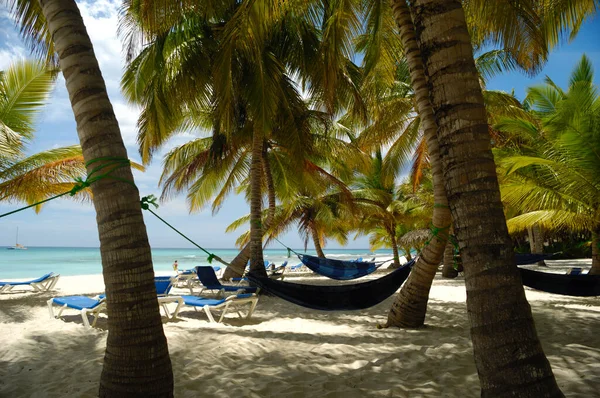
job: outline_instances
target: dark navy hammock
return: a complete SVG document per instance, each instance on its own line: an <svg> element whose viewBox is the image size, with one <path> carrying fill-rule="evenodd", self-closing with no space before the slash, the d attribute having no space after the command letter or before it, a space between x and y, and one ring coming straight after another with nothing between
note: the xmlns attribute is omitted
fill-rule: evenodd
<svg viewBox="0 0 600 398"><path fill-rule="evenodd" d="M580 296L584 297L595 296L600 296L600 275L570 275L549 273L536 271L523 268L519 268L522 280L524 285L534 289L556 294L571 296Z"/></svg>
<svg viewBox="0 0 600 398"><path fill-rule="evenodd" d="M522 265L533 264L538 262L549 258L553 256L553 254L541 254L521 253L515 253L515 256L517 265Z"/></svg>
<svg viewBox="0 0 600 398"><path fill-rule="evenodd" d="M313 271L321 275L338 280L351 280L365 276L377 270L383 263L367 262L353 260L351 261L344 261L335 259L323 258L315 256L296 253L303 264Z"/></svg>
<svg viewBox="0 0 600 398"><path fill-rule="evenodd" d="M379 303L395 293L402 284L406 280L415 261L414 259L385 276L366 282L356 284L334 285L311 285L292 283L256 276L252 273L247 275L249 280L263 289L285 300L304 307L325 311L346 310L358 310L371 307Z"/></svg>

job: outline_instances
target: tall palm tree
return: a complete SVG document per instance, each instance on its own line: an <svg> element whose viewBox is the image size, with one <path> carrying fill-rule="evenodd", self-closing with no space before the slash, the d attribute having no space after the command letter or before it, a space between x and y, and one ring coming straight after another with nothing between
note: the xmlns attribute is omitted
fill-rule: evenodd
<svg viewBox="0 0 600 398"><path fill-rule="evenodd" d="M468 11L470 30L476 45L493 43L501 46L504 50L484 54L479 64L482 78L490 74L517 67L530 71L536 70L544 61L550 47L556 43L556 38L566 31L575 32L584 18L595 11L595 7L588 4L579 8L560 2L554 3L550 2L534 5L526 1L517 3L511 2L496 2L492 5L488 2L471 1L465 3ZM424 73L419 49L416 45L413 21L405 0L396 0L391 2L395 20L400 30L399 36L405 51L415 96L416 110L423 121L423 133L429 150L434 153L427 159L432 168L435 191L435 203L432 224L435 236L425 248L409 278L398 295L390 311L387 324L406 327L417 327L422 325L424 321L430 287L438 265L442 258L451 220L442 186L435 132L435 121L428 105L429 101L427 83ZM515 25L523 28L528 34L514 29ZM494 99L494 93L489 93L486 98ZM543 10L545 19L539 16Z"/></svg>
<svg viewBox="0 0 600 398"><path fill-rule="evenodd" d="M160 396L169 397L173 395L173 374L157 300L151 254L141 210L139 193L133 182L131 168L121 163L124 167L112 166L112 176L131 183L117 182L101 179L91 185L97 217L104 280L106 288L109 334L98 396ZM15 0L10 3L26 37L57 58L65 80L77 126L77 130L88 172L101 165L108 165L107 159L127 159L127 154L90 39L75 1L71 0L46 0L38 1Z"/></svg>
<svg viewBox="0 0 600 398"><path fill-rule="evenodd" d="M431 94L431 101L438 127L438 137L446 190L465 272L469 316L474 352L483 396L557 397L562 396L540 344L515 261L513 248L506 225L490 142L483 99L474 62L469 32L461 3L457 0L416 0L411 9ZM509 345L515 349L506 350Z"/></svg>
<svg viewBox="0 0 600 398"><path fill-rule="evenodd" d="M590 231L592 235L592 274L600 274L600 219L598 212L600 201L600 156L597 151L600 144L600 127L598 122L600 115L600 98L597 87L593 83L593 67L585 54L572 72L567 91L562 90L557 84L547 77L544 85L529 88L525 103L530 110L534 119L504 119L495 126L501 131L505 128L509 134L518 134L524 142L523 149L498 152L498 159L506 177L505 183L502 187L503 199L508 205L522 213L508 221L509 229L514 231L542 227L549 230L564 229L575 231Z"/></svg>

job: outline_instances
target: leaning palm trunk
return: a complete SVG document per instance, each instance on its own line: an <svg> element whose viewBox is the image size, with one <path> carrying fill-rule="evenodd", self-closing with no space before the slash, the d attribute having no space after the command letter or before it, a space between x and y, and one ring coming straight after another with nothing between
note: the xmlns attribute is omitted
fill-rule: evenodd
<svg viewBox="0 0 600 398"><path fill-rule="evenodd" d="M262 238L263 234L262 221L262 194L261 190L263 165L262 164L263 140L262 136L258 132L254 132L252 147L252 157L250 174L251 180L250 229L250 258L251 262L250 267L251 272L258 275L267 276L264 264L262 248Z"/></svg>
<svg viewBox="0 0 600 398"><path fill-rule="evenodd" d="M592 267L588 274L600 275L600 226L592 234Z"/></svg>
<svg viewBox="0 0 600 398"><path fill-rule="evenodd" d="M434 205L432 221L434 231L438 231L423 249L408 279L395 299L388 315L387 325L401 327L418 327L424 324L429 294L434 276L442 258L448 235L448 228L451 222L443 180L437 136L437 126L429 97L421 54L416 39L414 26L406 0L392 0L392 7L395 20L400 30L400 36L409 68L413 90L415 94L416 106L421 122L428 149L430 161L434 191Z"/></svg>
<svg viewBox="0 0 600 398"><path fill-rule="evenodd" d="M464 13L460 0L415 0L412 12L427 76L434 112L438 126L438 137L447 193L464 268L467 294L467 305L476 366L478 371L483 397L563 397L541 346L515 261L513 248L506 225L486 119L486 114Z"/></svg>
<svg viewBox="0 0 600 398"><path fill-rule="evenodd" d="M264 145L262 155L262 164L267 185L267 193L269 206L268 211L267 218L265 221L265 229L269 228L275 215L276 205L275 188L271 169L268 157L268 150L265 142ZM250 247L250 243L247 243L240 252L227 267L223 275L223 279L228 280L234 277L238 277L242 276L251 253Z"/></svg>
<svg viewBox="0 0 600 398"><path fill-rule="evenodd" d="M108 318L108 338L99 392L100 397L126 396L131 397L156 396L173 397L173 377L166 339L163 330L153 279L154 275L151 254L141 210L139 192L132 184L101 179L91 185L97 217L104 281L106 289ZM75 118L85 161L105 157L128 158L120 132L92 46L81 16L74 0L41 0L42 9L53 39L65 80ZM114 177L133 182L131 167L122 167L113 172ZM93 168L105 162L98 162L88 167L88 173Z"/></svg>
<svg viewBox="0 0 600 398"><path fill-rule="evenodd" d="M314 227L315 226L310 226L310 231L314 246L318 257L325 258L325 254L324 253L320 242L319 235L317 231Z"/></svg>

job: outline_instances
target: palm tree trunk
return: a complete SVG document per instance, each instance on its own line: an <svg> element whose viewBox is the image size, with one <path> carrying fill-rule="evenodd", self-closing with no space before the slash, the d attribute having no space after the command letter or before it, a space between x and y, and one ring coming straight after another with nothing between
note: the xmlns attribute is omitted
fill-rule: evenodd
<svg viewBox="0 0 600 398"><path fill-rule="evenodd" d="M415 0L412 11L428 79L434 113L438 124L438 137L447 193L454 222L454 228L464 266L467 295L467 305L476 366L478 371L483 397L562 397L562 393L558 387L537 335L530 307L526 299L519 272L516 266L513 249L506 225L489 135L484 104L464 13L460 0Z"/></svg>
<svg viewBox="0 0 600 398"><path fill-rule="evenodd" d="M452 243L448 240L444 253L443 262L442 275L443 277L452 279L458 277L458 271L454 267L454 247Z"/></svg>
<svg viewBox="0 0 600 398"><path fill-rule="evenodd" d="M322 249L322 248L317 230L311 224L310 229L311 235L316 252L318 257L325 258L325 255Z"/></svg>
<svg viewBox="0 0 600 398"><path fill-rule="evenodd" d="M113 180L101 179L91 185L94 206L96 210L104 279L107 297L108 329L107 344L99 391L99 397L119 396L138 397L148 396L173 397L173 376L167 343L162 327L155 286L151 254L141 210L139 192L135 186ZM85 161L104 157L127 158L127 154L90 39L76 4L74 0L41 0L40 3L56 48L77 125L77 130ZM134 182L130 166L116 169L113 175L122 179ZM93 168L103 163L96 163L87 168L89 173Z"/></svg>
<svg viewBox="0 0 600 398"><path fill-rule="evenodd" d="M391 244L393 253L393 265L390 266L390 268L398 268L401 266L399 257L399 253L397 241L395 233L396 227L395 229L395 225L393 225L388 229L388 233L390 240Z"/></svg>
<svg viewBox="0 0 600 398"><path fill-rule="evenodd" d="M262 239L263 235L262 220L262 194L261 190L263 171L262 163L263 141L262 135L255 131L253 136L251 170L251 202L250 209L251 213L250 222L250 271L255 274L266 277L267 276L264 264L262 248Z"/></svg>
<svg viewBox="0 0 600 398"><path fill-rule="evenodd" d="M445 191L437 135L437 126L430 100L421 54L416 39L415 29L406 0L392 0L392 7L395 20L400 30L400 36L409 68L413 90L415 91L416 106L421 122L428 149L434 190L434 206L432 220L433 230L439 231L423 249L407 280L396 297L388 315L387 326L408 327L419 327L424 324L430 288L439 264L441 262L448 235L448 229L451 223L451 218Z"/></svg>
<svg viewBox="0 0 600 398"><path fill-rule="evenodd" d="M268 157L268 149L265 141L262 154L262 165L266 179L267 187L268 203L269 205L267 217L265 221L265 229L270 226L275 215L276 205L275 187ZM250 243L247 243L240 252L228 266L224 272L222 279L228 280L234 277L241 277L243 274L251 252L250 247Z"/></svg>
<svg viewBox="0 0 600 398"><path fill-rule="evenodd" d="M401 247L405 254L405 259L406 257L407 261L411 261L412 259L411 251L411 247Z"/></svg>
<svg viewBox="0 0 600 398"><path fill-rule="evenodd" d="M530 249L531 253L536 254L542 254L543 250L544 236L542 227L536 223L532 227L528 228L529 237L530 241ZM543 259L536 264L539 266L546 266L546 265Z"/></svg>
<svg viewBox="0 0 600 398"><path fill-rule="evenodd" d="M597 231L592 232L592 266L589 272L590 275L600 275L600 226L595 230Z"/></svg>

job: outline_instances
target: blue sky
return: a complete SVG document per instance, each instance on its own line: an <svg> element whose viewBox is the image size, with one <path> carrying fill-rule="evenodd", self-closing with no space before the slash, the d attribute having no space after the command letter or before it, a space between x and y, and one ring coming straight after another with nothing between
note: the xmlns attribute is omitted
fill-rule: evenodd
<svg viewBox="0 0 600 398"><path fill-rule="evenodd" d="M14 244L16 228L19 227L20 243L31 246L74 246L93 247L98 245L94 211L91 205L60 199L50 203L38 214L28 210L0 220L0 246ZM139 161L135 140L138 110L127 104L119 90L119 84L123 63L121 44L116 33L119 3L107 0L77 2L92 40L116 115L131 159ZM189 214L183 195L160 206L158 213L201 245L211 248L232 248L238 234L225 232L225 228L234 220L248 212L248 205L241 196L230 198L217 215L212 215L209 208L199 213ZM497 77L488 83L488 88L507 91L514 89L519 98L524 98L526 86L541 82L545 75L550 75L559 85L565 86L570 72L585 51L599 71L596 77L597 84L600 73L600 20L596 18L585 24L579 35L573 42L563 45L552 54L546 67L536 76L532 78L518 73L513 73ZM78 143L75 124L63 80L60 76L48 105L39 117L36 137L29 147L29 153ZM11 61L28 57L28 53L4 7L0 9L0 70L4 69ZM144 214L151 245L155 247L191 247L188 243L149 214ZM161 193L157 186L162 152L157 154L154 160L145 173L136 172L135 179L142 195ZM289 246L301 248L302 242L297 233L291 232L281 239ZM349 243L350 248L368 248L368 238L362 237ZM165 151L186 141L191 135L183 135L170 141ZM12 210L18 205L2 203L0 207L0 214ZM334 248L340 247L334 242L330 242L327 247Z"/></svg>

